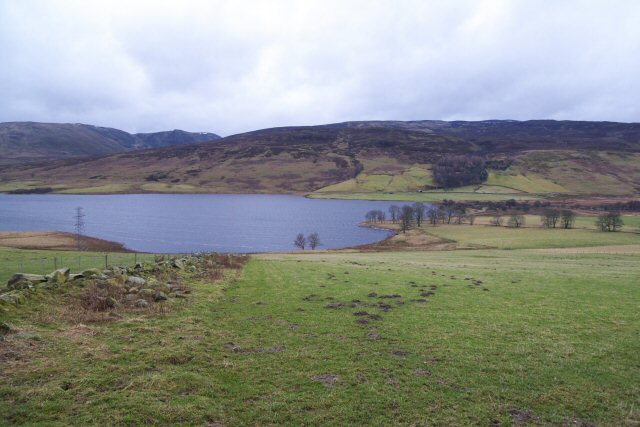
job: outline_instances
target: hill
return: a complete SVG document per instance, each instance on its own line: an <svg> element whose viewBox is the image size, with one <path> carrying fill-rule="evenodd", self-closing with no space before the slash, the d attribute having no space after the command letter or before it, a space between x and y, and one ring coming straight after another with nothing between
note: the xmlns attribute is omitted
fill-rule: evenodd
<svg viewBox="0 0 640 427"><path fill-rule="evenodd" d="M436 191L431 174L431 165L446 154L473 154L487 158L490 170L488 180L482 185L455 190L463 193L496 194L506 197L540 194L605 195L629 196L640 193L640 123L558 121L542 120L521 122L492 120L476 122L413 121L350 122L317 126L271 128L222 138L215 144L201 143L122 153L91 159L69 159L38 166L7 166L0 168L0 190L49 186L60 192L200 192L223 193L313 193L317 196L363 193Z"/></svg>
<svg viewBox="0 0 640 427"><path fill-rule="evenodd" d="M131 134L121 130L111 128L80 124L39 123L35 122L7 122L0 124L0 164L8 164L86 156L104 155L140 149L162 147L174 145L208 141L219 139L218 135L210 133L193 133L177 130L164 132Z"/></svg>

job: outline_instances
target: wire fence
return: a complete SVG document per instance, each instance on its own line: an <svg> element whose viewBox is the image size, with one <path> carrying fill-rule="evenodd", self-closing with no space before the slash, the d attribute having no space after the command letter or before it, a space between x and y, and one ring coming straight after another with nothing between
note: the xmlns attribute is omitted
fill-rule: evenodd
<svg viewBox="0 0 640 427"><path fill-rule="evenodd" d="M35 256L31 255L23 256L13 256L0 258L0 287L10 278L16 273L47 274L59 268L70 268L72 273L77 273L90 268L96 268L103 269L109 266L133 266L139 262L153 262L157 254L127 253L111 253L97 254L75 253L69 252L69 254L61 254L59 253L54 256Z"/></svg>

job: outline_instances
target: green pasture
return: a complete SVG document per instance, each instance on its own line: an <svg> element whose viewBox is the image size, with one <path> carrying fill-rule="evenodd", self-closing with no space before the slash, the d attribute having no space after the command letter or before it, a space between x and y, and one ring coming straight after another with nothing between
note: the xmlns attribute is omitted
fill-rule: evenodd
<svg viewBox="0 0 640 427"><path fill-rule="evenodd" d="M535 250L461 250L441 252L274 254L256 255L239 276L215 283L186 275L193 294L189 300L175 300L161 313L123 313L109 322L87 323L60 314L76 290L61 289L53 293L41 293L20 309L10 309L0 317L24 333L22 339L10 334L0 348L7 356L6 346L13 343L15 358L3 362L3 373L0 377L0 419L3 424L54 425L327 425L576 425L631 426L639 423L640 369L639 254L560 254ZM580 236L583 230L568 231Z"/></svg>

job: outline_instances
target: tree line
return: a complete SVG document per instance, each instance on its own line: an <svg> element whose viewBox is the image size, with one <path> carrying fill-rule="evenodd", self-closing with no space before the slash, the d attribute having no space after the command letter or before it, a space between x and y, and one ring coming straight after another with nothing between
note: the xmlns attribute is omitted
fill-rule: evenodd
<svg viewBox="0 0 640 427"><path fill-rule="evenodd" d="M420 227L424 221L435 227L438 223L447 224L459 224L468 223L473 226L475 219L475 215L468 212L466 204L445 200L441 205L428 207L419 202L400 206L394 205L390 206L388 210L389 218L393 224L399 224L400 230L404 233L413 226ZM541 211L540 220L542 227L553 229L572 229L575 225L576 213L569 209L557 209L548 207ZM597 217L596 225L599 230L612 232L619 231L623 225L621 214L617 212L607 212ZM506 225L513 228L522 228L525 224L525 215L519 211L513 211L507 215ZM383 210L370 210L365 215L365 220L371 223L386 222L387 216ZM497 226L505 225L505 215L497 212L490 220L490 225Z"/></svg>
<svg viewBox="0 0 640 427"><path fill-rule="evenodd" d="M390 221L395 224L399 224L400 228L403 233L414 225L420 227L424 221L435 226L438 222L449 224L454 223L461 224L468 220L472 225L476 217L467 214L467 210L464 206L453 203L444 204L438 207L428 207L419 201L410 205L406 204L401 206L395 205L390 206L388 210ZM370 210L365 215L365 220L372 223L383 222L387 219L386 213L381 210Z"/></svg>

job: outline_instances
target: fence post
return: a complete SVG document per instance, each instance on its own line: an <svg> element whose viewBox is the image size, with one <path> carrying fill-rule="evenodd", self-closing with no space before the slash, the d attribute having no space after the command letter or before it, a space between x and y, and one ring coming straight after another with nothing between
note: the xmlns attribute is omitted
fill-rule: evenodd
<svg viewBox="0 0 640 427"><path fill-rule="evenodd" d="M137 263L137 253L134 253L134 267Z"/></svg>
<svg viewBox="0 0 640 427"><path fill-rule="evenodd" d="M54 270L57 270L58 268L58 266L57 257L54 257Z"/></svg>
<svg viewBox="0 0 640 427"><path fill-rule="evenodd" d="M108 267L108 254L105 254L105 269L109 268Z"/></svg>
<svg viewBox="0 0 640 427"><path fill-rule="evenodd" d="M41 267L42 273L44 276L45 272L45 264L46 258L44 257L42 258L41 259Z"/></svg>

